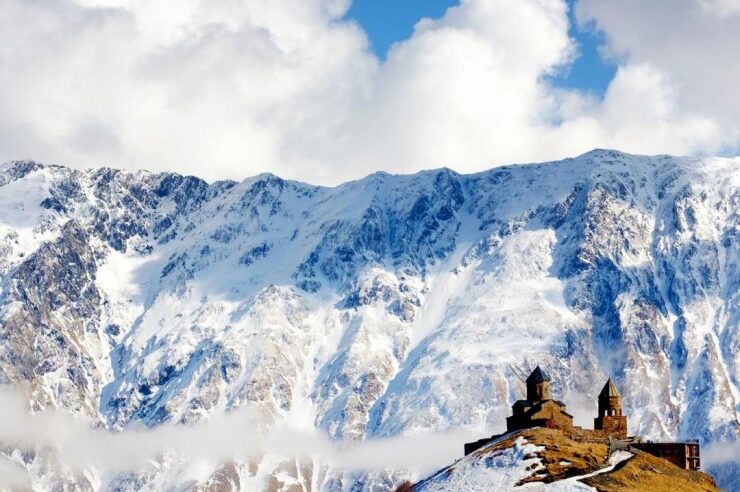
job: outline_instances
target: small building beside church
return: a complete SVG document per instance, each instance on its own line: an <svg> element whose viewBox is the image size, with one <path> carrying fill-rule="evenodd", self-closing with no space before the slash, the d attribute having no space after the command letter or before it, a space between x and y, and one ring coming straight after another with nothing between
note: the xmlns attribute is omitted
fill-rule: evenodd
<svg viewBox="0 0 740 492"><path fill-rule="evenodd" d="M698 441L682 442L649 442L644 442L634 443L629 447L643 451L666 460L683 469L690 470L700 470L700 446Z"/></svg>

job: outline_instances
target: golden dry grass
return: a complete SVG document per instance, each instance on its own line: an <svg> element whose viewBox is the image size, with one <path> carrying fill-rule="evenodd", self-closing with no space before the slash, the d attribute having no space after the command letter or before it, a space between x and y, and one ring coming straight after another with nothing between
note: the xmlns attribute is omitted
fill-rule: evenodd
<svg viewBox="0 0 740 492"><path fill-rule="evenodd" d="M524 437L528 442L546 448L537 454L544 468L533 469L532 475L522 480L520 484L530 482L551 482L575 476L585 475L608 466L607 454L608 450L606 444L590 443L575 441L558 430L542 428L524 430L508 436L478 450L473 453L482 457L493 451L505 449L512 446L518 437ZM719 492L712 478L704 473L684 470L667 461L639 451L635 451L635 456L617 466L615 470L583 480L583 482L603 492L629 491L656 491L685 492L694 491Z"/></svg>
<svg viewBox="0 0 740 492"><path fill-rule="evenodd" d="M667 461L643 452L635 451L635 456L617 466L612 472L598 475L582 480L588 485L593 487L602 492L619 492L627 490L659 492L720 492L710 475L701 472L684 470Z"/></svg>
<svg viewBox="0 0 740 492"><path fill-rule="evenodd" d="M520 434L529 442L546 448L537 453L544 468L539 470L532 476L522 480L522 483L537 481L550 482L574 476L587 474L607 466L607 445L601 444L576 442L557 430L541 428L525 430Z"/></svg>

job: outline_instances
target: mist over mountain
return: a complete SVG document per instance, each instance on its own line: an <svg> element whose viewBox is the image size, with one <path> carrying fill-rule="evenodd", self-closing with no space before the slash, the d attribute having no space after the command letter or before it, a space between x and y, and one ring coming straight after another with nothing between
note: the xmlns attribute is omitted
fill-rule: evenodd
<svg viewBox="0 0 740 492"><path fill-rule="evenodd" d="M576 158L550 163L507 166L468 176L444 169L403 176L380 173L335 187L312 186L266 174L244 180L209 183L192 176L97 169L82 171L23 160L0 166L0 384L26 385L33 410L61 408L113 430L207 422L246 406L259 414L257 433L281 424L322 434L339 443L449 431L500 432L510 406L525 390L520 377L539 363L553 376L553 393L573 410L577 423L587 424L596 415L595 396L609 375L621 390L631 433L655 439L698 439L705 445L737 447L740 368L740 159L639 156L598 149ZM196 468L173 452L145 470L106 472L91 466L77 470L51 449L25 449L0 441L0 454L26 471L35 490L71 483L80 489L125 490L179 488L266 490L381 490L421 476L408 465L361 470L333 465L301 448L298 457L267 451L249 459L219 460ZM722 487L740 487L737 461L717 461L708 467Z"/></svg>

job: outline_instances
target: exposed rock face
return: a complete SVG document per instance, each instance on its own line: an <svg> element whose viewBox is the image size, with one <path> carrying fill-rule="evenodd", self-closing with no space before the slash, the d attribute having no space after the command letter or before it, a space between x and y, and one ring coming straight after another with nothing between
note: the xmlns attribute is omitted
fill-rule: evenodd
<svg viewBox="0 0 740 492"><path fill-rule="evenodd" d="M286 419L321 429L336 439L360 439L464 426L485 431L497 431L514 399L525 390L518 377L540 363L554 378L553 395L573 407L568 398L581 393L593 401L607 375L622 389L631 432L655 438L700 438L704 444L738 440L737 391L740 378L740 246L740 160L632 156L611 151L594 151L578 158L554 163L500 168L466 177L444 169L407 176L376 175L334 188L315 187L263 174L240 183L204 181L172 174L128 173L106 169L80 171L28 162L12 162L0 167L0 382L30 382L34 407L61 406L118 429L130 423L193 422L249 402L259 404L272 419ZM267 465L251 472L245 463L214 469L213 484L267 484L274 476ZM316 487L381 483L391 475L349 475L326 469L308 474L295 472ZM573 411L584 423L595 417L596 407ZM723 481L740 474L725 466ZM157 477L140 476L134 480L156 483Z"/></svg>
<svg viewBox="0 0 740 492"><path fill-rule="evenodd" d="M107 354L108 346L101 338L99 323L102 298L95 284L96 263L88 234L73 219L61 226L59 237L44 243L4 279L7 289L4 298L7 310L3 317L3 342L0 346L0 380L5 383L31 382L33 403L38 407L56 405L91 416L97 416L101 382L111 370L109 364L98 364Z"/></svg>

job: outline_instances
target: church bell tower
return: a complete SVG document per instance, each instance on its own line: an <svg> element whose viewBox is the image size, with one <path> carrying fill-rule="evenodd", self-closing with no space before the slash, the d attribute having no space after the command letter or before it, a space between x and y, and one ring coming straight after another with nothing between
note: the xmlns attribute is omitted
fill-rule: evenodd
<svg viewBox="0 0 740 492"><path fill-rule="evenodd" d="M610 437L621 439L627 438L627 420L626 416L622 415L621 400L621 395L610 377L598 397L598 416L594 421L594 429L603 431Z"/></svg>
<svg viewBox="0 0 740 492"><path fill-rule="evenodd" d="M550 399L550 378L538 365L526 380L527 392L527 400L533 402Z"/></svg>

